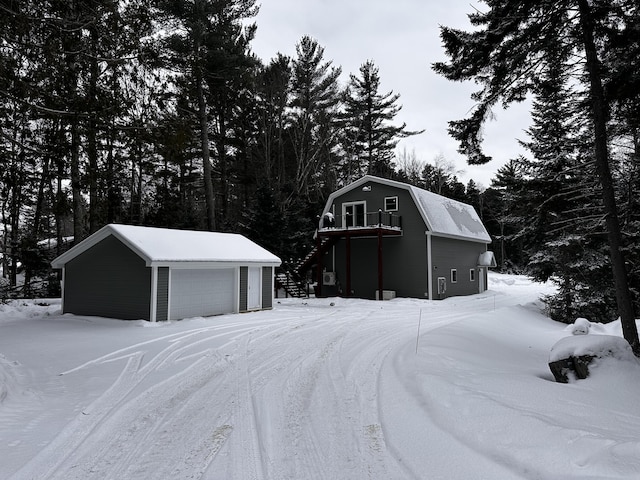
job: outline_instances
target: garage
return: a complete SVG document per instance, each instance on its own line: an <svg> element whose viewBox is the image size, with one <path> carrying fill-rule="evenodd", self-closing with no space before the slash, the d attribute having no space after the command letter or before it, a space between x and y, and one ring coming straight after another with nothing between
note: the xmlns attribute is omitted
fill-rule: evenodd
<svg viewBox="0 0 640 480"><path fill-rule="evenodd" d="M52 267L62 271L62 313L98 316L129 320L142 319L152 321L178 320L186 318L269 309L273 307L274 269L281 263L279 258L240 234L169 229L115 224L109 224L52 261Z"/></svg>

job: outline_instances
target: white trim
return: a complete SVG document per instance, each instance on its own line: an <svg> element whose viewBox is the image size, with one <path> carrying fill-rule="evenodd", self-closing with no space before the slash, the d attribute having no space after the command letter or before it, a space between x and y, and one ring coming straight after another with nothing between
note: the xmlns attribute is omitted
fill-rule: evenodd
<svg viewBox="0 0 640 480"><path fill-rule="evenodd" d="M458 281L457 268L451 268L450 271L450 282L453 283L457 283ZM455 280L454 278L455 276Z"/></svg>
<svg viewBox="0 0 640 480"><path fill-rule="evenodd" d="M236 268L242 266L253 266L257 267L268 266L279 266L279 263L271 262L252 262L239 260L237 261L168 261L154 261L148 266L163 267L169 267L172 269L221 269Z"/></svg>
<svg viewBox="0 0 640 480"><path fill-rule="evenodd" d="M342 203L342 228L352 228L365 227L367 223L367 204L366 200L359 200L357 201L346 202ZM346 225L346 217L347 219L346 211L347 207L351 206L355 207L357 205L364 205L363 212L363 225L355 225L356 221L356 215L353 216L354 225Z"/></svg>
<svg viewBox="0 0 640 480"><path fill-rule="evenodd" d="M171 317L171 297L172 275L172 268L168 267L168 271L167 282L168 282L167 289L167 321L169 321Z"/></svg>
<svg viewBox="0 0 640 480"><path fill-rule="evenodd" d="M271 300L271 304L270 308L272 309L274 308L275 292L276 285L275 284L275 267L271 267L271 274L270 272L271 278L271 287L270 292Z"/></svg>
<svg viewBox="0 0 640 480"><path fill-rule="evenodd" d="M462 236L458 235L448 234L437 232L432 232L433 236L449 239L458 240L476 243L480 243L486 245L491 242L489 241L488 241L477 239Z"/></svg>
<svg viewBox="0 0 640 480"><path fill-rule="evenodd" d="M470 278L469 279L470 282L475 282L476 280L476 269L474 268L470 268L469 271Z"/></svg>
<svg viewBox="0 0 640 480"><path fill-rule="evenodd" d="M254 311L262 309L262 267L249 266L247 270L247 311ZM257 291L258 289L257 305L250 305L250 299L251 297L250 292L252 284L252 273L253 271L253 276L257 275Z"/></svg>
<svg viewBox="0 0 640 480"><path fill-rule="evenodd" d="M240 299L240 266L234 267L234 289L233 293L234 299L234 313L240 313L240 304L239 306Z"/></svg>
<svg viewBox="0 0 640 480"><path fill-rule="evenodd" d="M427 243L427 270L428 292L428 299L431 300L433 299L433 272L432 249L432 236L431 232L426 231Z"/></svg>
<svg viewBox="0 0 640 480"><path fill-rule="evenodd" d="M61 309L62 313L66 313L64 311L65 286L65 282L66 268L64 267L62 268L61 289Z"/></svg>
<svg viewBox="0 0 640 480"><path fill-rule="evenodd" d="M158 267L151 267L151 284L150 317L150 322L157 322L157 301Z"/></svg>
<svg viewBox="0 0 640 480"><path fill-rule="evenodd" d="M398 211L399 209L399 203L398 196L396 195L394 196L388 196L384 197L384 211L387 212ZM387 200L395 200L395 208L389 209L387 207Z"/></svg>

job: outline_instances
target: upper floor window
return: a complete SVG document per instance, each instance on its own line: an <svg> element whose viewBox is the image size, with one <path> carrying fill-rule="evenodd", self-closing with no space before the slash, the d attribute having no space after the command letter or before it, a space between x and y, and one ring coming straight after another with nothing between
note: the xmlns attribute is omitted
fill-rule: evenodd
<svg viewBox="0 0 640 480"><path fill-rule="evenodd" d="M387 211L397 211L398 209L398 198L399 197L396 196L392 197L385 197L384 202L384 210Z"/></svg>

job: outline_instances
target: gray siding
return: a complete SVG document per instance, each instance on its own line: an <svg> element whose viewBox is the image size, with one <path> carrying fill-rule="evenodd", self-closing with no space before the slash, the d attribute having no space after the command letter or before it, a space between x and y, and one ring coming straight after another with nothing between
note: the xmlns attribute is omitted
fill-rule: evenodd
<svg viewBox="0 0 640 480"><path fill-rule="evenodd" d="M479 292L479 283L477 265L479 255L486 250L485 244L438 237L432 237L433 290L434 299L450 297L450 296L474 294ZM438 296L437 277L446 277L446 295ZM451 283L451 269L457 269L457 283ZM475 281L470 281L470 269L476 269Z"/></svg>
<svg viewBox="0 0 640 480"><path fill-rule="evenodd" d="M169 289L169 267L158 267L157 280L157 293L156 316L156 321L164 321L168 320L168 311Z"/></svg>
<svg viewBox="0 0 640 480"><path fill-rule="evenodd" d="M384 209L384 198L398 196L398 211L392 213L402 216L403 236L383 238L383 289L394 290L399 297L427 298L427 269L426 226L408 191L386 185L371 183L371 191L365 192L360 189L355 189L337 198L334 203L335 216L342 216L342 203L366 200L366 212L376 212L380 209ZM375 298L378 283L377 246L377 238L351 238L351 285L354 296L362 298ZM336 275L343 293L346 294L346 241L340 238L335 248ZM325 256L324 265L327 271L331 271L333 258L330 254Z"/></svg>
<svg viewBox="0 0 640 480"><path fill-rule="evenodd" d="M239 268L239 312L246 312L248 308L247 306L248 298L248 267L244 266Z"/></svg>
<svg viewBox="0 0 640 480"><path fill-rule="evenodd" d="M113 236L109 236L67 263L65 267L64 312L80 315L91 315L125 319L150 319L151 268L146 266L144 260Z"/></svg>
<svg viewBox="0 0 640 480"><path fill-rule="evenodd" d="M262 309L269 309L273 307L273 267L262 267Z"/></svg>

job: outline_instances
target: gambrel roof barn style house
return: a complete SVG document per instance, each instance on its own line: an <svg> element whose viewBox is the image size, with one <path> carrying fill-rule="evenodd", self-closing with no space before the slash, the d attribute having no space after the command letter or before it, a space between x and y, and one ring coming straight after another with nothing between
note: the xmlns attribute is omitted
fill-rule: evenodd
<svg viewBox="0 0 640 480"><path fill-rule="evenodd" d="M408 184L371 176L365 176L330 195L323 211L318 231L316 251L321 264L318 277L318 288L320 295L340 295L367 298L388 298L396 296L435 299L479 293L487 289L487 268L496 265L493 255L487 248L491 239L474 208L470 205L444 197Z"/></svg>
<svg viewBox="0 0 640 480"><path fill-rule="evenodd" d="M62 312L124 319L169 320L272 308L274 268L280 265L280 259L242 235L227 233L180 230L113 224L104 227L51 262L54 269L62 269Z"/></svg>

